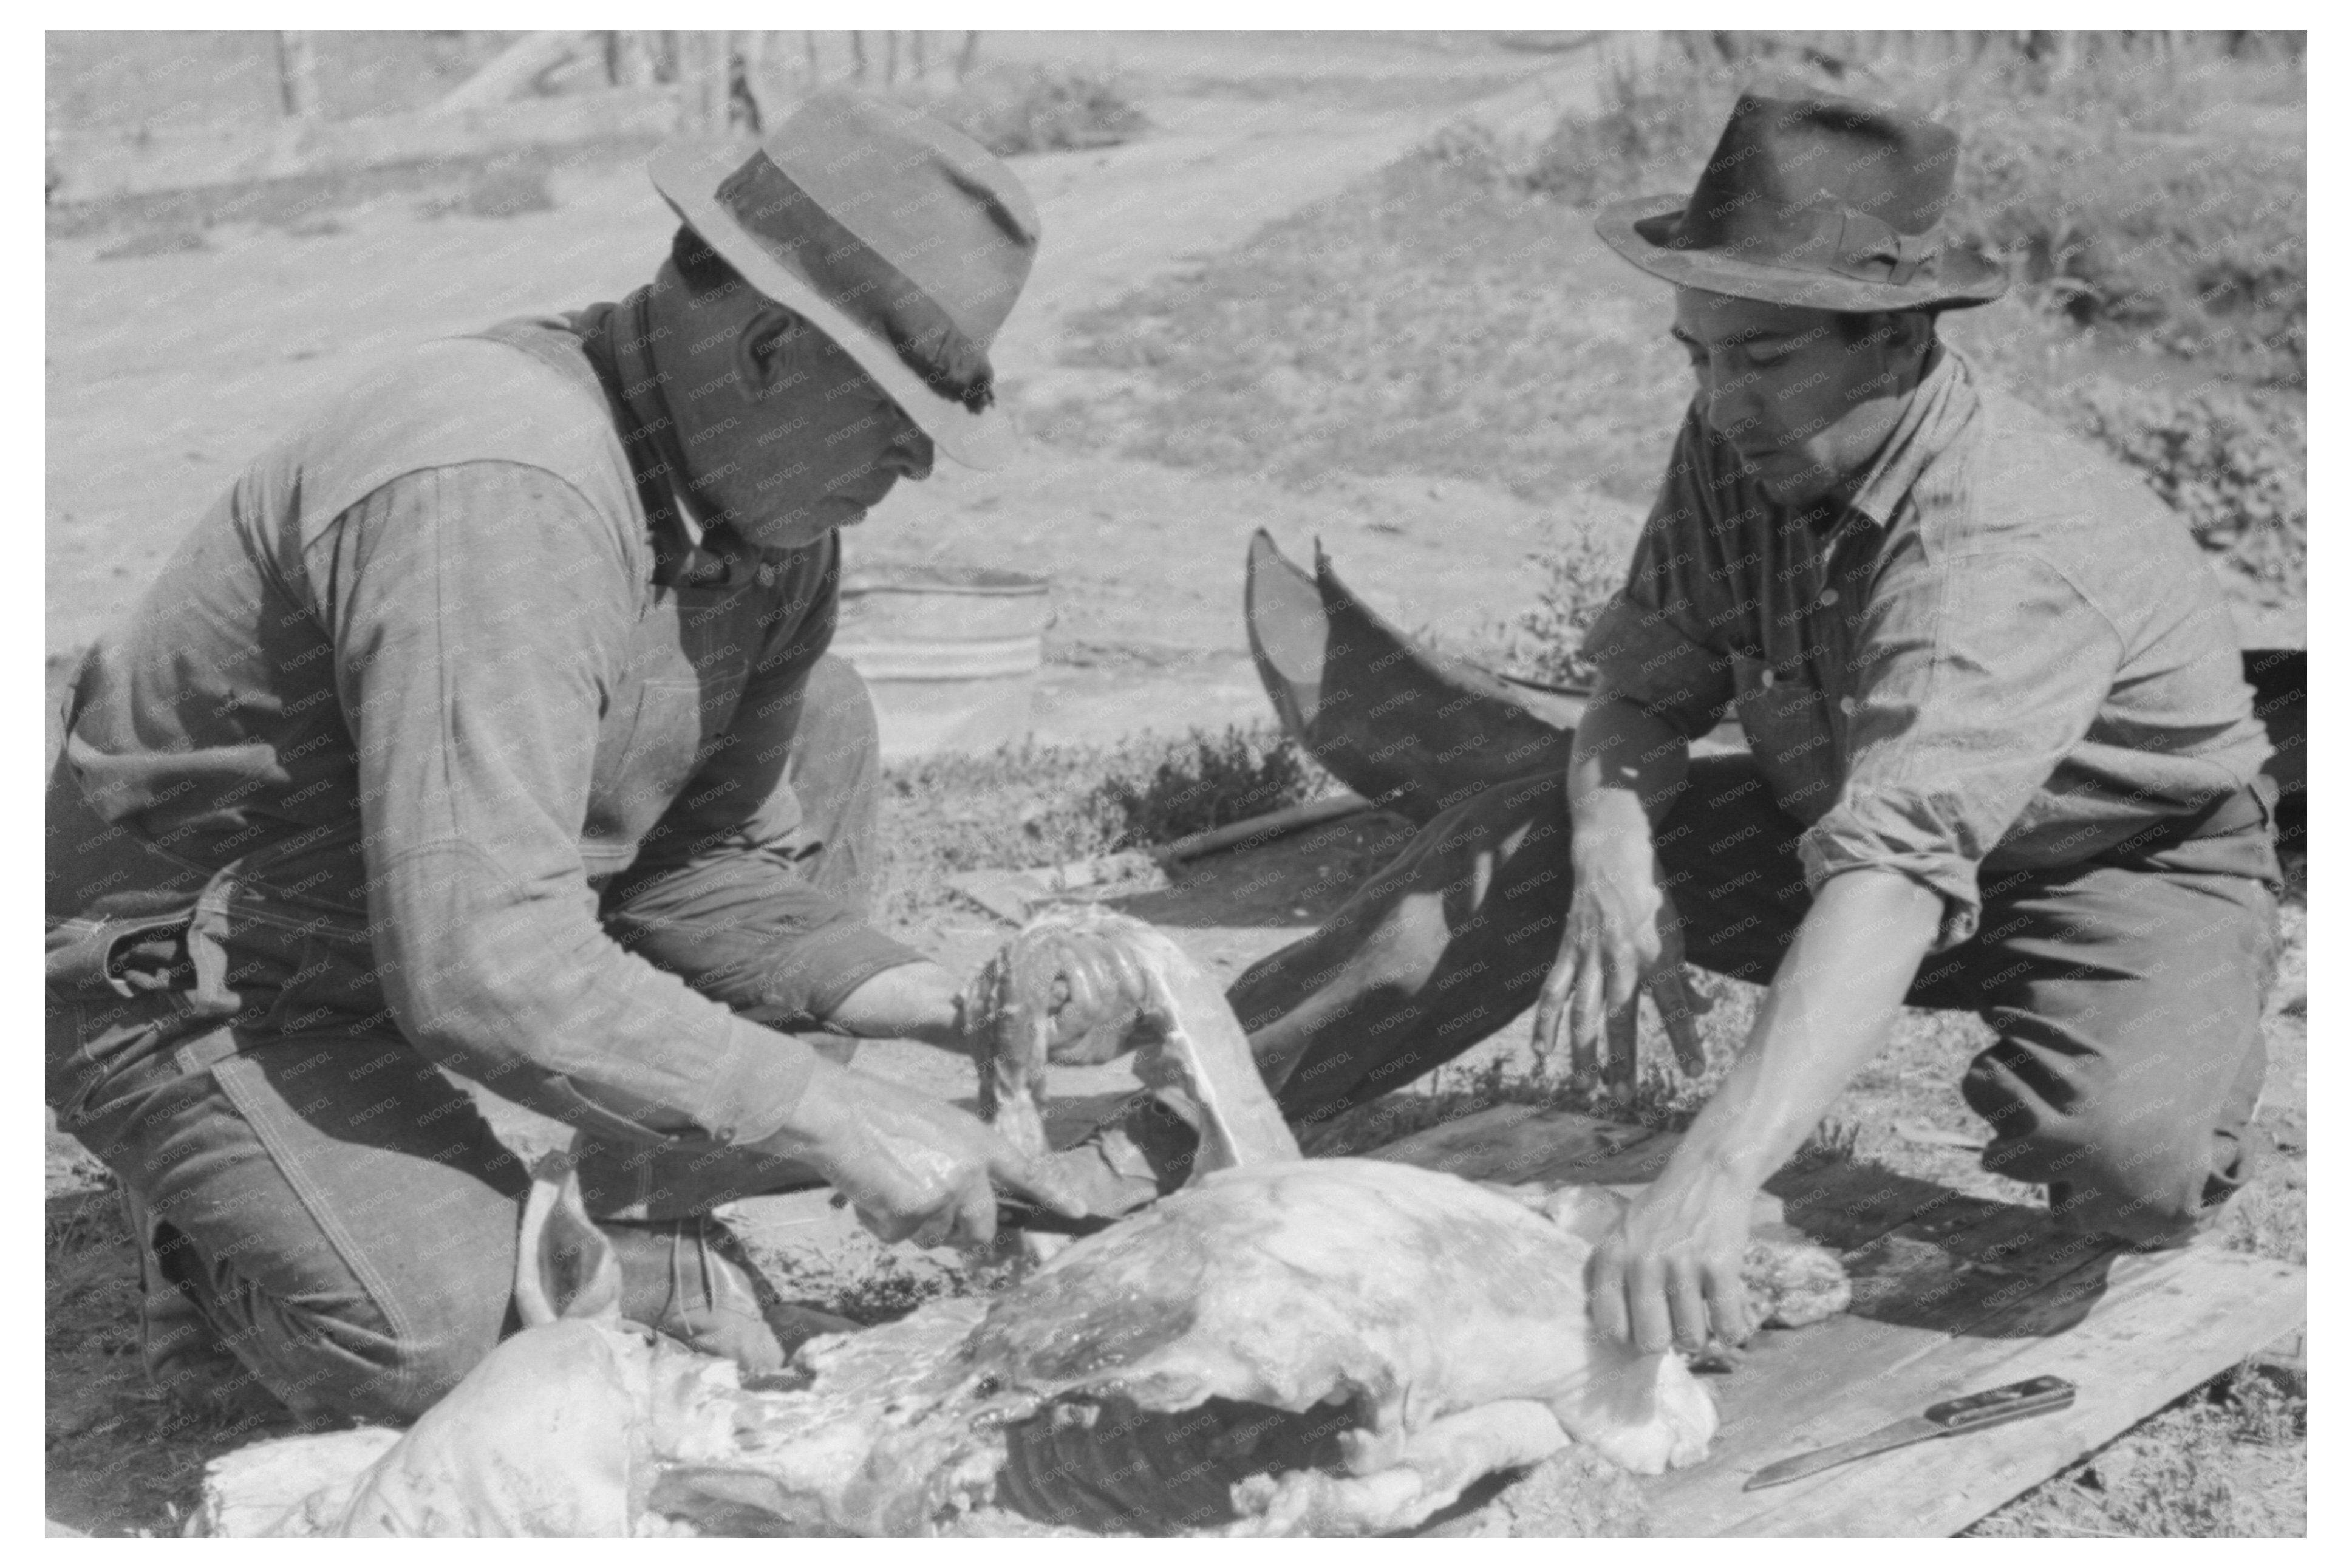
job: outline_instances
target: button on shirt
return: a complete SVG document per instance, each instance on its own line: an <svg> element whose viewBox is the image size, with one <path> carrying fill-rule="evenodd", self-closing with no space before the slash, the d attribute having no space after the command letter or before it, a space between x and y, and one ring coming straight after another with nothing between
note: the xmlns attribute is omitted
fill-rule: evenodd
<svg viewBox="0 0 2352 1568"><path fill-rule="evenodd" d="M2189 816L2252 781L2268 752L2220 587L2186 527L2127 471L2005 394L1979 385L1964 355L1941 347L1852 500L1797 514L1771 500L1693 404L1622 588L1583 644L1606 689L1694 738L1735 706L1764 779L1782 808L1808 826L1798 846L1811 887L1859 866L1894 870L1936 890L1947 906L1937 948L1967 940L1979 921L1979 868L2047 867L2084 862L2161 820Z"/></svg>

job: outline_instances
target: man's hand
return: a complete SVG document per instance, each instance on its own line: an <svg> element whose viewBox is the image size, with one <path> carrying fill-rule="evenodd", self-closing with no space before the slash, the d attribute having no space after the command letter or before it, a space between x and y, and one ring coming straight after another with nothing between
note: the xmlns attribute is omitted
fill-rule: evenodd
<svg viewBox="0 0 2352 1568"><path fill-rule="evenodd" d="M1749 1041L1651 1186L1634 1199L1621 1225L1594 1250L1587 1278L1592 1323L1602 1336L1631 1340L1645 1352L1703 1344L1709 1332L1736 1344L1749 1331L1739 1273L1756 1193L1820 1121L1853 1076L1879 1048L1937 931L1943 904L1936 894L1899 874L1861 868L1830 878L1814 900L1761 1006Z"/></svg>
<svg viewBox="0 0 2352 1568"><path fill-rule="evenodd" d="M1632 1342L1644 1353L1660 1353L1673 1346L1697 1351L1712 1335L1733 1346L1746 1342L1750 1330L1740 1269L1748 1238L1755 1190L1719 1170L1703 1167L1692 1174L1670 1168L1633 1200L1622 1222L1595 1249L1586 1266L1589 1309L1594 1330L1605 1339Z"/></svg>
<svg viewBox="0 0 2352 1568"><path fill-rule="evenodd" d="M986 1247L995 1237L998 1188L1024 1196L1066 1217L1083 1217L1087 1208L1055 1172L1029 1160L978 1119L919 1091L820 1062L789 1128L760 1147L813 1165L856 1209L862 1223L886 1243L911 1239L919 1247Z"/></svg>
<svg viewBox="0 0 2352 1568"><path fill-rule="evenodd" d="M1571 1049L1571 1072L1581 1079L1596 1076L1605 1030L1611 1080L1628 1091L1635 1081L1636 999L1643 986L1650 986L1683 1072L1695 1076L1706 1067L1694 1019L1706 1009L1691 990L1684 969L1678 915L1660 883L1654 858L1645 851L1639 856L1607 852L1578 857L1576 885L1555 960L1539 995L1533 1037L1536 1050L1547 1058L1558 1052L1564 1026Z"/></svg>

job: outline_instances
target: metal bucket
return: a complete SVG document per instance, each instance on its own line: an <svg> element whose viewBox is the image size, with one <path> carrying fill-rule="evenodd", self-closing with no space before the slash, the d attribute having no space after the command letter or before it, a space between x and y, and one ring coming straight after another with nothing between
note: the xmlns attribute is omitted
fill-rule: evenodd
<svg viewBox="0 0 2352 1568"><path fill-rule="evenodd" d="M872 693L879 722L881 756L887 761L957 752L983 752L1028 736L1037 676L1043 662L1042 635L1052 620L1045 580L998 569L947 566L883 566L847 574L842 585L840 620L832 649L858 670Z"/></svg>

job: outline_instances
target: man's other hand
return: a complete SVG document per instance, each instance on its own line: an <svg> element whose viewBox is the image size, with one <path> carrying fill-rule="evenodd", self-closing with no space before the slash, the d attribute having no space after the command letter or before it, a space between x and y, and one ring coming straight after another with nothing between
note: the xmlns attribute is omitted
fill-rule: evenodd
<svg viewBox="0 0 2352 1568"><path fill-rule="evenodd" d="M1593 1328L1605 1339L1632 1342L1644 1353L1660 1353L1672 1347L1698 1351L1712 1335L1733 1346L1746 1342L1750 1331L1741 1271L1756 1196L1754 1189L1711 1167L1687 1176L1671 1168L1633 1199L1618 1226L1595 1247L1586 1268L1589 1310Z"/></svg>
<svg viewBox="0 0 2352 1568"><path fill-rule="evenodd" d="M1706 1008L1690 988L1684 967L1678 915L1659 880L1655 860L1645 848L1638 855L1600 854L1578 857L1576 884L1556 957L1539 994L1533 1035L1535 1048L1545 1058L1558 1053L1564 1032L1570 1048L1571 1073L1581 1079L1598 1076L1604 1037L1610 1079L1629 1093L1637 1080L1635 1003L1643 987L1650 986L1682 1069L1696 1076L1706 1065L1694 1020Z"/></svg>
<svg viewBox="0 0 2352 1568"><path fill-rule="evenodd" d="M919 1247L987 1247L995 1237L998 1189L1027 1198L1066 1217L1083 1217L1087 1208L1054 1171L1027 1158L982 1121L955 1107L908 1088L828 1064L820 1064L788 1128L761 1147L807 1163L828 1179L868 1229L887 1243L910 1239Z"/></svg>

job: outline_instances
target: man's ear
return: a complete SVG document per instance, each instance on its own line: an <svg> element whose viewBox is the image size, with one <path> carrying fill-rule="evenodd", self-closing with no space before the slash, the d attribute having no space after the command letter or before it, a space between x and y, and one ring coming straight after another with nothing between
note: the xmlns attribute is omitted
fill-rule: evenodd
<svg viewBox="0 0 2352 1568"><path fill-rule="evenodd" d="M800 380L811 360L805 346L814 331L794 311L773 302L764 300L744 323L735 338L731 360L740 391L749 401L760 402Z"/></svg>
<svg viewBox="0 0 2352 1568"><path fill-rule="evenodd" d="M1933 312L1925 310L1908 310L1900 313L1897 319L1902 331L1902 342L1906 353L1923 356L1935 343L1937 337L1936 317Z"/></svg>

